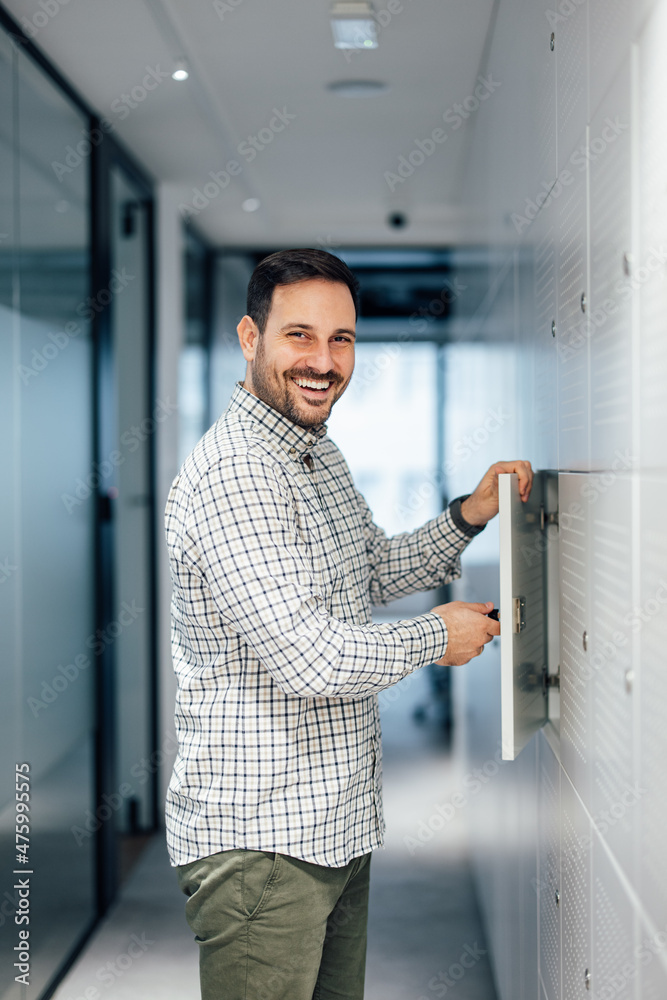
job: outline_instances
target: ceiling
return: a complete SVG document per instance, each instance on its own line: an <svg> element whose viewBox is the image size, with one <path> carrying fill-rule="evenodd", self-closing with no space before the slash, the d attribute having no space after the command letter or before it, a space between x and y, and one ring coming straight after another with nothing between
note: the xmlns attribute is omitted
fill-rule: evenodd
<svg viewBox="0 0 667 1000"><path fill-rule="evenodd" d="M34 16L45 9L31 0L3 0L6 7L19 22L26 17L36 43L98 112L113 121L114 131L155 179L177 185L180 201L200 231L216 246L261 247L316 244L333 249L342 245L450 246L475 240L471 222L459 204L474 123L474 113L456 129L442 115L475 91L495 0L376 0L374 7L381 24L378 50L345 52L334 49L326 0L49 0L49 15ZM404 180L387 182L385 172L396 174L400 162L439 127L448 137ZM373 79L388 84L384 93L359 99L340 97L327 89L331 82ZM191 77L181 84L169 76L179 57L186 58ZM386 221L391 213L403 213L407 224L395 228ZM243 201L258 198L261 207L251 214L242 210ZM129 93L133 108L122 101ZM142 87L146 76L153 89Z"/></svg>

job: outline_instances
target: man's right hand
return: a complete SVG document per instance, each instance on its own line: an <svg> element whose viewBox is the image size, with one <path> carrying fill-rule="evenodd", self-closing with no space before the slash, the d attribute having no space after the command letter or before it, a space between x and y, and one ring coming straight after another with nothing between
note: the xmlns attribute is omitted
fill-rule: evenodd
<svg viewBox="0 0 667 1000"><path fill-rule="evenodd" d="M438 614L446 624L448 632L448 643L445 655L435 663L442 665L458 666L467 663L476 656L480 655L485 644L491 641L493 637L500 634L500 623L486 616L494 607L493 602L481 603L466 603L455 601L432 609L433 613Z"/></svg>

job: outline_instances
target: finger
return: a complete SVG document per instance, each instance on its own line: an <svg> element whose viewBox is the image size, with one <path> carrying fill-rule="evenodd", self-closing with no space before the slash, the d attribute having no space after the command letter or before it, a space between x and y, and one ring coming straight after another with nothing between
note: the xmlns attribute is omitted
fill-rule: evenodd
<svg viewBox="0 0 667 1000"><path fill-rule="evenodd" d="M466 605L468 609L486 615L494 606L493 602L486 602L484 603L470 603Z"/></svg>
<svg viewBox="0 0 667 1000"><path fill-rule="evenodd" d="M496 467L499 471L510 473L516 473L518 477L518 485L521 498L524 502L529 498L532 488L534 477L534 473L530 462L523 460L515 460L498 463Z"/></svg>

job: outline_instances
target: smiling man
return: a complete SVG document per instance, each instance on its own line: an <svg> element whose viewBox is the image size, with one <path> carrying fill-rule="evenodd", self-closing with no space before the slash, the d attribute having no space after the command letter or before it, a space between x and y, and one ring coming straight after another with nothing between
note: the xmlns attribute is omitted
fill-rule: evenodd
<svg viewBox="0 0 667 1000"><path fill-rule="evenodd" d="M475 490L418 530L389 539L377 526L340 453L326 433L325 420L353 377L358 285L345 263L324 251L306 249L276 252L259 263L249 283L247 311L237 328L248 370L224 414L195 447L172 486L165 516L173 584L172 645L178 684L176 719L179 747L167 798L167 830L170 856L187 899L186 914L199 945L202 1000L359 1000L363 997L370 854L382 843L381 752L377 694L429 662L460 666L479 654L500 628L486 616L493 604L449 603L411 620L373 625L370 607L443 584L459 576L461 551L498 511L498 473L516 471L524 500L531 493L532 471L529 462L501 462L491 467Z"/></svg>

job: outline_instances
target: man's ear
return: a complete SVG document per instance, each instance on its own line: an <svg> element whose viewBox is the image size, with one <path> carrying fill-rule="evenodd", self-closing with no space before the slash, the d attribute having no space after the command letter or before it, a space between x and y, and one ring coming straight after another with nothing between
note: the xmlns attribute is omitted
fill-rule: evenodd
<svg viewBox="0 0 667 1000"><path fill-rule="evenodd" d="M241 348L245 359L249 362L254 360L257 349L258 341L260 334L257 326L249 315L244 315L237 327L237 331Z"/></svg>

